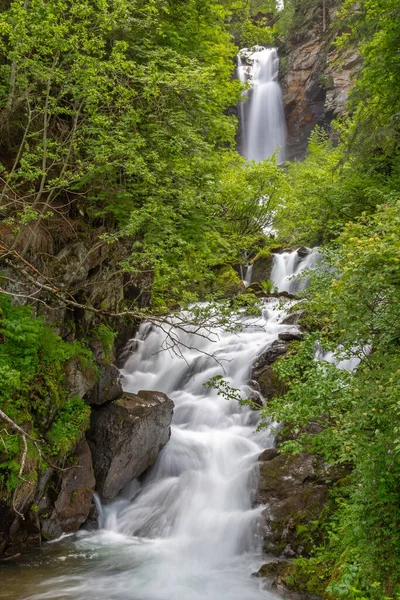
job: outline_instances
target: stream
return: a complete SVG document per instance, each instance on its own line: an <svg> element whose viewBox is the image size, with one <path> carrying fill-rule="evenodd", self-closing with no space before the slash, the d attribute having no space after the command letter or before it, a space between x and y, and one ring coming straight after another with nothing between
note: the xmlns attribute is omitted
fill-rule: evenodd
<svg viewBox="0 0 400 600"><path fill-rule="evenodd" d="M155 465L144 479L130 483L118 499L99 507L99 528L94 531L82 530L75 535L44 546L35 556L22 559L17 563L2 565L0 598L31 600L272 600L280 597L267 589L264 581L251 576L262 564L259 524L263 506L253 506L252 498L257 482L257 462L260 451L273 446L273 438L268 428L257 432L258 413L247 406L240 406L237 401L224 399L214 388L205 388L203 384L213 376L222 374L229 385L239 390L244 398L250 396L249 379L253 362L282 332L294 328L281 322L287 314L274 297L262 302L262 317L244 317L244 329L237 334L215 329L199 337L189 332L179 334L185 347L183 359L168 351L159 352L166 334L148 324L142 325L135 340L136 351L129 357L122 372L125 391L132 392L149 389L166 392L175 403L171 439L161 452ZM283 269L276 271L282 279L273 282L279 288L288 274Z"/></svg>
<svg viewBox="0 0 400 600"><path fill-rule="evenodd" d="M280 597L267 588L266 581L251 576L262 564L260 519L264 506L255 506L252 498L257 485L257 462L261 451L273 446L273 436L267 428L257 432L259 414L249 407L223 397L213 388L202 385L217 375L223 375L226 382L245 398L250 395L249 379L254 361L283 332L294 327L283 323L286 313L275 297L262 301L261 316L243 317L243 329L236 334L217 329L202 332L201 336L178 330L183 358L172 351L162 351L166 333L145 323L141 327L134 342L135 352L129 357L122 371L124 390L134 393L144 389L165 392L175 403L171 439L161 452L156 463L145 476L130 483L116 500L103 505L98 504L99 520L97 530L80 530L77 534L44 545L34 556L23 557L18 562L2 563L0 598L16 600L276 600ZM262 160L279 149L278 160L283 160L285 129L281 92L277 80L279 62L276 49L257 48L242 51L239 59L239 78L252 84L244 134L247 158ZM304 284L293 282L289 277L310 265L311 252L304 259L295 252L275 257L273 283L280 290L293 291ZM250 265L244 278L246 287L251 284L252 269Z"/></svg>

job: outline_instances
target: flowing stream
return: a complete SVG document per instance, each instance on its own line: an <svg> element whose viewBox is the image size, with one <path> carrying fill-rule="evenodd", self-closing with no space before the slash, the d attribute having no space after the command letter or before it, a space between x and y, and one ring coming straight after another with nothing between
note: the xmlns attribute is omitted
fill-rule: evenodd
<svg viewBox="0 0 400 600"><path fill-rule="evenodd" d="M278 82L279 66L278 54L276 48L266 48L257 46L249 49L242 49L238 56L238 78L242 83L247 82L251 85L252 90L247 90L243 93L244 101L239 106L239 112L242 142L242 153L248 160L262 161L272 156L274 152L278 150L277 163L282 163L285 159L285 148L286 128L281 88Z"/></svg>
<svg viewBox="0 0 400 600"><path fill-rule="evenodd" d="M318 247L307 250L304 254L300 251L285 252L274 255L274 261L271 276L271 280L279 292L286 292L295 294L307 287L308 279L305 272L306 270L315 268L321 257Z"/></svg>
<svg viewBox="0 0 400 600"><path fill-rule="evenodd" d="M215 329L198 338L189 332L178 332L183 343L185 360L168 351L160 351L166 334L148 324L142 325L135 340L136 350L127 361L122 372L125 390L131 392L147 389L162 391L168 394L175 404L171 439L161 452L157 461L144 480L132 482L115 501L100 507L99 530L81 531L73 537L45 546L38 556L25 562L26 568L3 567L1 598L39 600L272 600L280 597L266 588L263 581L252 576L262 562L259 523L263 506L254 506L251 495L256 486L258 456L263 449L273 446L273 438L267 428L257 433L258 413L218 394L214 388L207 388L202 385L216 375L223 374L230 387L239 389L244 398L250 396L249 379L254 361L282 332L294 328L281 322L286 314L276 299L268 299L262 304L262 317L245 317L245 328L237 334Z"/></svg>

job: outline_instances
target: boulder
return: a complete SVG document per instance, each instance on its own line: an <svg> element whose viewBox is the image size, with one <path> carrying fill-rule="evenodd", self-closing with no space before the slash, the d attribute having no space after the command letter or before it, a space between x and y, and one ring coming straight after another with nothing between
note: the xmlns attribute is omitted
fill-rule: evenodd
<svg viewBox="0 0 400 600"><path fill-rule="evenodd" d="M287 351L287 343L282 340L275 340L256 360L254 364L252 373L251 378L258 380L257 373L261 371L263 368L272 364L280 357L284 355Z"/></svg>
<svg viewBox="0 0 400 600"><path fill-rule="evenodd" d="M286 341L286 342L297 341L301 341L304 337L303 333L297 329L293 329L293 330L281 333L278 336L279 340Z"/></svg>
<svg viewBox="0 0 400 600"><path fill-rule="evenodd" d="M300 258L304 258L310 254L310 250L306 247L302 246L301 247L297 249L297 253Z"/></svg>
<svg viewBox="0 0 400 600"><path fill-rule="evenodd" d="M83 370L79 358L71 358L65 366L66 386L69 392L70 396L77 396L82 398L96 385L97 377L93 371L89 370Z"/></svg>
<svg viewBox="0 0 400 600"><path fill-rule="evenodd" d="M138 477L149 467L154 463L160 450L167 442L170 436L170 427L173 411L173 402L163 393L151 391L140 391L137 395L126 393L116 401L93 410L90 428L87 435L93 456L93 463L97 486L97 490L102 497L107 499L114 498L126 484Z"/></svg>
<svg viewBox="0 0 400 600"><path fill-rule="evenodd" d="M97 363L100 370L100 380L89 391L84 398L89 404L100 405L116 400L124 395L120 378L120 373L117 367L112 363L101 358Z"/></svg>
<svg viewBox="0 0 400 600"><path fill-rule="evenodd" d="M282 324L293 325L297 325L300 319L303 315L305 311L303 310L298 310L288 315L282 320Z"/></svg>
<svg viewBox="0 0 400 600"><path fill-rule="evenodd" d="M78 445L74 453L75 461L75 466L63 472L61 478L61 488L56 501L55 500L54 508L48 517L44 514L41 519L41 532L43 537L48 540L57 538L63 533L72 533L77 531L87 518L90 510L93 495L95 488L95 480L92 465L92 459L91 452L86 440L82 440ZM40 506L41 513L44 508Z"/></svg>
<svg viewBox="0 0 400 600"><path fill-rule="evenodd" d="M270 449L263 452L259 458L259 486L256 499L260 504L265 504L266 508L263 513L264 541L264 550L289 558L310 553L315 542L322 534L318 522L328 498L329 484L342 475L329 470L320 458L303 452L297 455L278 454L278 450Z"/></svg>
<svg viewBox="0 0 400 600"><path fill-rule="evenodd" d="M287 390L287 386L283 383L275 372L272 366L267 366L260 370L257 374L257 381L261 392L265 400L269 400L277 396L281 396L285 394Z"/></svg>
<svg viewBox="0 0 400 600"><path fill-rule="evenodd" d="M288 346L286 341L278 339L273 342L258 358L255 362L253 368L251 375L251 380L254 380L257 384L257 388L262 394L265 400L269 400L278 395L282 395L287 392L287 388L279 378L271 366L277 359L285 354Z"/></svg>
<svg viewBox="0 0 400 600"><path fill-rule="evenodd" d="M274 259L271 253L268 257L256 257L253 263L252 276L252 282L270 281L271 277Z"/></svg>

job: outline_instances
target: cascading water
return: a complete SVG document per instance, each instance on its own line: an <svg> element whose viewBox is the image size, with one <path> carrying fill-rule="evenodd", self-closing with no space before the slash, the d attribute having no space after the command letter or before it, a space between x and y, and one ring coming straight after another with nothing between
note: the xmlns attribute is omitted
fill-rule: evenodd
<svg viewBox="0 0 400 600"><path fill-rule="evenodd" d="M252 274L254 265L253 264L249 264L246 268L245 276L244 277L243 281L244 285L246 288L251 284L252 280Z"/></svg>
<svg viewBox="0 0 400 600"><path fill-rule="evenodd" d="M262 583L250 574L260 566L261 556L257 531L260 515L264 507L254 507L252 503L258 457L262 449L273 446L273 438L268 430L256 431L258 418L257 412L221 397L216 391L202 386L210 378L225 371L224 377L231 387L239 389L245 398L250 394L249 379L253 362L282 332L294 328L281 323L286 313L273 298L263 304L262 317L247 318L243 331L234 334L215 329L204 338L177 331L185 347L185 360L160 349L165 338L163 332L146 324L142 325L135 342L137 349L127 361L123 373L125 390L153 389L166 392L176 404L171 438L144 482L134 481L116 501L102 507L99 530L79 534L53 547L45 578L42 567L29 569L29 578L25 588L19 571L15 583L18 587L18 596L9 585L7 598L38 600L262 600L279 598L273 593L265 590Z"/></svg>
<svg viewBox="0 0 400 600"><path fill-rule="evenodd" d="M309 250L304 253L297 250L290 252L285 252L274 255L274 259L273 268L271 274L271 279L278 292L286 292L294 294L306 288L308 281L304 275L303 270L315 268L321 257L318 247Z"/></svg>
<svg viewBox="0 0 400 600"><path fill-rule="evenodd" d="M278 163L282 163L285 158L285 144L286 130L282 94L278 81L279 65L279 60L276 48L257 47L241 50L238 56L238 77L241 82L249 81L253 90L244 92L244 96L248 96L248 100L240 104L240 114L242 138L242 153L249 160L261 161L272 156L275 151L279 149L278 154Z"/></svg>

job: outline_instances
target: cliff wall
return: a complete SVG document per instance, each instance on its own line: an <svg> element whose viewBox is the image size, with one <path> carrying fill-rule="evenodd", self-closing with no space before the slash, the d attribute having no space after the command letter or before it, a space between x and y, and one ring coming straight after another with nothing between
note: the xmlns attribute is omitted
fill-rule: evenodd
<svg viewBox="0 0 400 600"><path fill-rule="evenodd" d="M341 0L327 0L324 12L322 5L301 3L294 16L292 28L286 39L280 43L281 66L281 84L283 88L287 129L287 160L304 157L306 151L308 137L317 124L332 134L331 123L333 119L346 113L346 105L349 94L361 65L361 61L356 48L341 50L335 46L335 40L343 33L336 19Z"/></svg>

